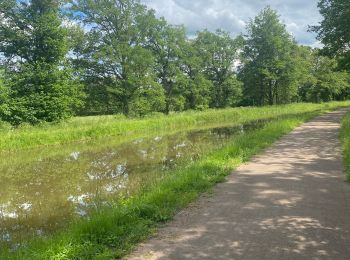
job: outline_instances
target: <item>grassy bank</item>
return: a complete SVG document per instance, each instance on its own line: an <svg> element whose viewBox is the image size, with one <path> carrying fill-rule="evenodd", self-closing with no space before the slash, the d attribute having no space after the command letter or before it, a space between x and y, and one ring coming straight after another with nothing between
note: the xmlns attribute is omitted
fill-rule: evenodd
<svg viewBox="0 0 350 260"><path fill-rule="evenodd" d="M153 232L159 224L171 219L180 209L185 207L202 193L206 191L219 182L223 181L225 177L237 166L265 148L306 120L320 113L320 111L295 114L271 121L261 129L233 138L227 146L206 156L182 169L170 174L158 183L124 201L115 204L92 215L89 220L82 220L73 224L63 232L46 239L42 239L30 242L27 247L15 253L8 253L3 250L0 254L0 259L107 259L120 258L132 250L136 244L148 237L148 234Z"/></svg>
<svg viewBox="0 0 350 260"><path fill-rule="evenodd" d="M347 178L350 183L350 113L343 119L342 123L341 138L343 146L343 150L344 160L346 166L347 174Z"/></svg>
<svg viewBox="0 0 350 260"><path fill-rule="evenodd" d="M56 125L46 124L34 127L28 126L17 129L13 129L2 126L0 129L0 150L13 150L27 148L31 148L46 145L62 144L77 141L95 140L99 138L110 136L115 136L121 142L150 135L154 135L205 127L211 127L222 124L229 123L240 124L255 120L273 118L283 115L293 115L320 110L327 108L332 109L344 106L350 106L350 101L345 102L336 102L321 104L294 104L282 106L251 108L237 108L217 110L209 110L201 112L187 112L166 116L160 115L142 119L128 119L118 116L82 117L77 117Z"/></svg>

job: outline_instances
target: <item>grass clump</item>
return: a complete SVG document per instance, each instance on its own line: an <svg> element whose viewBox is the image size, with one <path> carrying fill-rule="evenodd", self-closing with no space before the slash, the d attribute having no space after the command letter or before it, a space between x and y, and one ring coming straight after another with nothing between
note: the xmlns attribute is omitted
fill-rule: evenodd
<svg viewBox="0 0 350 260"><path fill-rule="evenodd" d="M344 161L345 163L347 174L347 178L350 183L350 113L348 113L345 117L342 122L341 137L343 148Z"/></svg>
<svg viewBox="0 0 350 260"><path fill-rule="evenodd" d="M96 212L88 218L71 224L66 230L45 239L39 239L29 242L27 246L15 252L4 251L0 252L0 259L107 259L121 258L127 254L141 241L145 239L154 232L158 225L172 219L177 212L199 197L201 193L207 191L217 183L223 181L228 174L240 164L246 161L306 120L317 115L321 111L316 112L302 113L298 115L291 115L271 121L262 128L234 138L223 148L211 153L183 168L173 172L157 183L147 187L141 192L123 201L118 202Z"/></svg>
<svg viewBox="0 0 350 260"><path fill-rule="evenodd" d="M64 122L57 124L44 124L39 126L25 127L21 127L17 129L8 129L5 127L0 127L0 150L14 150L26 148L31 148L46 145L55 145L78 141L94 140L109 136L113 136L118 138L120 142L126 141L137 138L146 137L150 135L169 133L200 128L213 127L224 124L242 124L257 120L261 120L275 118L278 116L293 115L325 109L334 109L339 107L350 106L350 101L343 102L334 102L319 104L302 103L279 106L235 108L201 111L203 112L189 111L166 116L158 114L141 119L129 119L119 115L115 116L76 117Z"/></svg>

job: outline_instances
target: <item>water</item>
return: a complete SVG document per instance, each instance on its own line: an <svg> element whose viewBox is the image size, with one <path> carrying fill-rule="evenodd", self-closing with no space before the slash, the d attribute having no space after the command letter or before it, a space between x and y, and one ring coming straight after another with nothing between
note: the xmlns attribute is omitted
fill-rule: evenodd
<svg viewBox="0 0 350 260"><path fill-rule="evenodd" d="M15 153L2 153L0 161L0 246L10 246L15 248L32 237L40 236L51 233L77 218L88 216L90 211L127 196L160 179L174 168L187 164L205 154L226 144L232 137L263 126L265 122L256 122L252 124L233 127L225 127L185 132L167 136L155 136L151 138L135 140L129 143L113 145L116 139L110 138L93 143L77 144L28 150Z"/></svg>

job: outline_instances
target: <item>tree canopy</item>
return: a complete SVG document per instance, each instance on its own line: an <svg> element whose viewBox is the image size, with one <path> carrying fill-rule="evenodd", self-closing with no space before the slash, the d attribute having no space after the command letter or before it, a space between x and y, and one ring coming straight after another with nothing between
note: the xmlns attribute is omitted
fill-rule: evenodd
<svg viewBox="0 0 350 260"><path fill-rule="evenodd" d="M73 82L69 68L65 63L65 57L68 52L66 31L62 26L62 21L60 15L60 2L55 0L33 0L29 3L25 1L10 0L0 4L0 15L2 19L0 26L0 52L4 56L5 80L7 100L3 102L2 107L6 107L6 111L2 109L1 118L16 124L23 122L36 123L43 121L56 121L70 116L76 107L81 104L80 97L79 85Z"/></svg>
<svg viewBox="0 0 350 260"><path fill-rule="evenodd" d="M158 18L154 10L148 8L137 0L10 0L0 2L0 120L17 125L24 123L56 122L73 115L87 115L122 114L132 117L139 117L154 113L172 113L191 109L198 110L249 105L271 105L302 101L319 102L349 98L350 90L349 73L339 70L340 65L344 68L348 65L349 41L349 2L340 0L322 0L318 6L326 19L316 28L326 47L321 51L298 45L276 12L268 6L249 22L245 34L234 36L220 29L213 31L203 30L189 37L185 27L181 25L171 25L163 18ZM330 56L324 57L324 52Z"/></svg>
<svg viewBox="0 0 350 260"><path fill-rule="evenodd" d="M350 70L350 1L346 0L321 0L318 5L320 12L323 17L323 19L320 25L312 27L312 30L318 33L318 38L325 45L323 50L325 54L327 54L333 57L338 57L340 60L340 67Z"/></svg>
<svg viewBox="0 0 350 260"><path fill-rule="evenodd" d="M245 40L243 67L241 71L241 77L244 83L245 99L248 104L257 105L269 105L289 103L294 99L297 93L297 87L295 83L295 72L298 65L294 59L296 44L293 38L287 31L284 24L282 24L277 13L269 7L266 7L256 18L250 21L247 27L247 33Z"/></svg>

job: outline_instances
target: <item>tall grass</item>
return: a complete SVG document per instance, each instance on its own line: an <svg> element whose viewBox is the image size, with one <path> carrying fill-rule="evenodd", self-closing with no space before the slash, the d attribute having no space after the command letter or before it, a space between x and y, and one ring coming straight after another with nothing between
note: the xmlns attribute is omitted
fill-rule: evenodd
<svg viewBox="0 0 350 260"><path fill-rule="evenodd" d="M344 160L347 172L347 178L350 183L350 113L346 115L342 122L341 137L343 148L343 150Z"/></svg>
<svg viewBox="0 0 350 260"><path fill-rule="evenodd" d="M222 149L213 152L184 168L178 170L132 197L114 204L95 213L86 219L73 223L64 231L47 238L32 241L24 248L16 252L11 252L4 250L0 252L0 259L113 259L123 257L133 249L135 245L153 233L159 224L169 220L182 208L186 207L189 203L197 199L200 194L206 191L219 182L223 181L226 176L241 163L247 161L254 155L270 145L282 136L286 134L306 120L320 113L315 111L306 113L301 112L297 115L291 115L271 121L262 128L234 138ZM293 110L288 112L292 114Z"/></svg>
<svg viewBox="0 0 350 260"><path fill-rule="evenodd" d="M187 112L169 115L159 115L141 119L129 119L119 116L76 117L64 122L57 124L44 124L34 127L28 126L24 126L18 129L12 129L4 127L0 127L0 150L13 150L25 148L30 148L45 145L63 144L75 141L83 141L96 139L109 136L115 136L121 142L135 138L144 137L151 135L187 130L203 127L211 127L221 124L240 124L255 120L273 118L277 116L316 111L321 109L330 108L330 109L345 106L350 106L350 101L345 102L335 102L320 104L308 104L304 103L279 106L254 108L236 108L217 110L209 110L201 112Z"/></svg>

